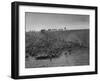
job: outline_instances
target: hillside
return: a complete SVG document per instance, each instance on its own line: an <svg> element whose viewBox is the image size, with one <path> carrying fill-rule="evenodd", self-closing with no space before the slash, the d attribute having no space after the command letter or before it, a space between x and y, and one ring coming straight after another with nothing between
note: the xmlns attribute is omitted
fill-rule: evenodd
<svg viewBox="0 0 100 81"><path fill-rule="evenodd" d="M78 47L76 46L80 47L80 45L84 47L88 47L89 49L89 30L87 29L83 29L85 30L73 30L57 31L47 31L33 32L35 31L31 32L26 32L26 42L25 40L26 44L25 42L26 46L26 56L28 55L35 56L39 55L43 53L44 55L49 56L49 57L54 55L57 56L61 55L61 52L70 48L69 47L73 48L71 49Z"/></svg>

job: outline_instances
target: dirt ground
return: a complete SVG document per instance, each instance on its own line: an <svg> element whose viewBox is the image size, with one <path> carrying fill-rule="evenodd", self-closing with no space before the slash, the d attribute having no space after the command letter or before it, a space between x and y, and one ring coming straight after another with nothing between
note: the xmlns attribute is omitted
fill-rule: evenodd
<svg viewBox="0 0 100 81"><path fill-rule="evenodd" d="M26 59L25 60L25 67L28 68L34 68L47 67L51 67L66 66L76 66L89 65L89 49L87 48L83 48L79 49L76 49L72 51L71 55L67 54L66 56L64 53L66 51L63 52L59 58L55 58L50 61L50 59L39 60L35 60L35 58L34 57L30 57Z"/></svg>

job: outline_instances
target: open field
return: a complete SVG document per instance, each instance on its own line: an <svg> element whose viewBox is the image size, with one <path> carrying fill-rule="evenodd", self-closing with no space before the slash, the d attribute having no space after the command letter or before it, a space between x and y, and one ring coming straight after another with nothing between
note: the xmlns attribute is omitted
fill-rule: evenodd
<svg viewBox="0 0 100 81"><path fill-rule="evenodd" d="M49 67L66 66L74 66L85 65L89 65L89 31L88 29L85 29L81 30L67 30L61 31L63 30L55 31L48 31L42 30L38 32L34 31L30 32L26 32L25 44L26 44L25 48L26 50L25 67L28 68L34 68L45 67Z"/></svg>
<svg viewBox="0 0 100 81"><path fill-rule="evenodd" d="M27 59L26 60L26 68L30 68L43 67L50 67L65 66L78 66L85 65L89 65L89 56L88 49L81 49L77 50L74 50L72 53L72 55L67 55L61 54L63 55L58 58L51 59L53 60L51 62L49 59L39 60L35 60L35 58L34 57L30 57Z"/></svg>

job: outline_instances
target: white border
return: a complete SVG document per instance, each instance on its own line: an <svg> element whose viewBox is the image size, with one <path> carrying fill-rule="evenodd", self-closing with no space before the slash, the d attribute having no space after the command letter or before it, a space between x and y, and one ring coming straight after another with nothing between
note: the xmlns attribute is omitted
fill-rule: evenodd
<svg viewBox="0 0 100 81"><path fill-rule="evenodd" d="M47 7L27 6L20 6L19 9L19 74L20 76L27 75L32 75L47 74L63 73L83 72L94 71L95 71L95 49L94 51L95 47L95 11L93 10L79 9L63 8L57 8ZM26 69L25 66L25 12L34 12L49 13L53 13L68 14L73 14L86 15L90 15L90 65L86 66L81 66L65 67L59 67L43 68L34 68Z"/></svg>

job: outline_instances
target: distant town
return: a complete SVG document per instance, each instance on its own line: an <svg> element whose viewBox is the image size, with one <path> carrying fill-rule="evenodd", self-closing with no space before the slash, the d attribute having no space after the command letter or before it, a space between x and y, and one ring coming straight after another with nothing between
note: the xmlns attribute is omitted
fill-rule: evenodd
<svg viewBox="0 0 100 81"><path fill-rule="evenodd" d="M66 30L66 27L62 28L64 29L49 29L46 31L61 31Z"/></svg>
<svg viewBox="0 0 100 81"><path fill-rule="evenodd" d="M58 29L42 29L39 31L62 31L69 30L69 28L68 30L65 26L64 28ZM33 32L35 30L31 30L28 32Z"/></svg>
<svg viewBox="0 0 100 81"><path fill-rule="evenodd" d="M42 29L40 30L41 32L48 31L48 32L53 31L64 31L77 30L86 30L84 29L69 29L65 27L61 28L57 29L59 28L55 29L56 28L50 29L51 28L47 29ZM30 32L38 32L35 30L29 30L31 31L27 31ZM87 29L88 29L88 28L87 27Z"/></svg>

